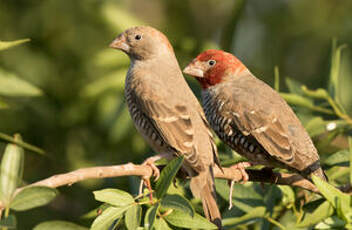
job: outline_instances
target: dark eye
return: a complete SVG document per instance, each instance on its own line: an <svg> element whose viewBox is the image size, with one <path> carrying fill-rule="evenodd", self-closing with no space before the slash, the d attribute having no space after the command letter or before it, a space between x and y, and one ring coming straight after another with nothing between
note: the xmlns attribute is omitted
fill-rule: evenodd
<svg viewBox="0 0 352 230"><path fill-rule="evenodd" d="M141 40L142 36L138 34L136 35L135 36L136 41L137 40Z"/></svg>
<svg viewBox="0 0 352 230"><path fill-rule="evenodd" d="M214 66L216 63L216 61L214 60L209 60L208 64L211 66Z"/></svg>

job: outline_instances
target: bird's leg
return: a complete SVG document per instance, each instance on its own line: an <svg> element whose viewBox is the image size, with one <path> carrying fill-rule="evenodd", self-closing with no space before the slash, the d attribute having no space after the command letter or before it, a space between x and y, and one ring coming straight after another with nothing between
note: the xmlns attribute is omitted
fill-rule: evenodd
<svg viewBox="0 0 352 230"><path fill-rule="evenodd" d="M242 177L241 183L243 184L249 180L249 177L246 171L245 172L245 168L253 166L254 164L250 162L240 162L230 167L230 168L235 169L236 169L240 170ZM236 181L235 180L231 180L230 183L229 204L229 210L231 209L233 205L232 200L233 191L233 187Z"/></svg>
<svg viewBox="0 0 352 230"><path fill-rule="evenodd" d="M159 179L160 175L160 170L156 167L155 162L159 160L164 158L167 159L172 159L172 157L173 155L169 153L162 153L164 154L160 154L147 158L142 164L142 165L146 165L152 168L152 177L153 175L155 179L153 180L157 181ZM152 189L150 181L150 176L146 177L143 177L140 184L139 189L139 195L142 194L143 187L144 183L148 189L150 193L149 194L151 202L153 201Z"/></svg>

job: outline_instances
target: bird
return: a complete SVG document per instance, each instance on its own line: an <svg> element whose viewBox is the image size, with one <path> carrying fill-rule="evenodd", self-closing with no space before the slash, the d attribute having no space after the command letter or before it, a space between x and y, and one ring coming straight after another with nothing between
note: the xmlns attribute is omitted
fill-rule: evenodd
<svg viewBox="0 0 352 230"><path fill-rule="evenodd" d="M248 159L250 163L257 165L263 165L270 169L275 168L283 168L299 174L310 181L313 174L326 182L327 178L321 167L318 152L307 132L294 112L278 92L252 74L242 62L230 53L221 50L211 49L201 53L184 68L183 72L193 77L199 82L202 89L202 103L205 114L211 126L220 139L238 153ZM242 167L242 180L248 180L248 176Z"/></svg>
<svg viewBox="0 0 352 230"><path fill-rule="evenodd" d="M173 48L168 39L161 31L149 26L137 26L128 29L120 34L112 42L109 47L121 50L130 57L130 65L126 76L124 93L129 112L136 128L155 152L159 154L168 154L174 156L184 156L184 162L183 167L187 172L190 178L190 188L194 196L201 199L205 216L221 229L221 215L216 202L216 195L213 170L216 165L221 168L212 132L200 103L189 87L184 77L175 55Z"/></svg>

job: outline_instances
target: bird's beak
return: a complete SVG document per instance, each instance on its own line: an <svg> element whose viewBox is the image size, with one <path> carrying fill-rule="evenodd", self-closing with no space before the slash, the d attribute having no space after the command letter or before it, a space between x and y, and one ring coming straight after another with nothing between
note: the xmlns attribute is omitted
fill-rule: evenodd
<svg viewBox="0 0 352 230"><path fill-rule="evenodd" d="M187 74L194 77L203 78L204 76L204 71L202 69L201 65L197 62L191 62L190 64L183 69L183 73Z"/></svg>
<svg viewBox="0 0 352 230"><path fill-rule="evenodd" d="M127 52L130 50L130 46L127 43L126 37L123 32L122 34L121 34L114 40L110 43L109 47L112 48L117 49L122 51Z"/></svg>

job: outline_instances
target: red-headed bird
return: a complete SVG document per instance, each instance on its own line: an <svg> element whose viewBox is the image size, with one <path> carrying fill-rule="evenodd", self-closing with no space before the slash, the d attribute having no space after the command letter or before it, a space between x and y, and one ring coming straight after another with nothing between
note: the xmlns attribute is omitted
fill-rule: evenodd
<svg viewBox="0 0 352 230"><path fill-rule="evenodd" d="M271 168L277 167L287 169L298 173L309 180L313 174L326 181L325 175L320 165L319 156L315 147L310 137L293 111L282 97L268 85L254 76L236 57L229 53L219 50L207 50L199 55L185 68L183 72L196 78L202 87L202 96L203 108L210 124L220 139L237 152L254 163L264 165ZM242 177L248 179L248 174Z"/></svg>
<svg viewBox="0 0 352 230"><path fill-rule="evenodd" d="M125 87L125 96L131 117L136 127L155 152L162 154L171 154L177 156L183 155L185 160L184 167L191 178L191 190L194 196L201 199L206 217L216 224L221 228L221 217L216 202L216 196L214 182L213 168L218 161L217 151L211 131L201 106L186 82L177 61L172 47L165 35L153 28L144 26L130 28L122 33L111 43L110 47L118 49L124 52L129 56L131 63L127 73Z"/></svg>

